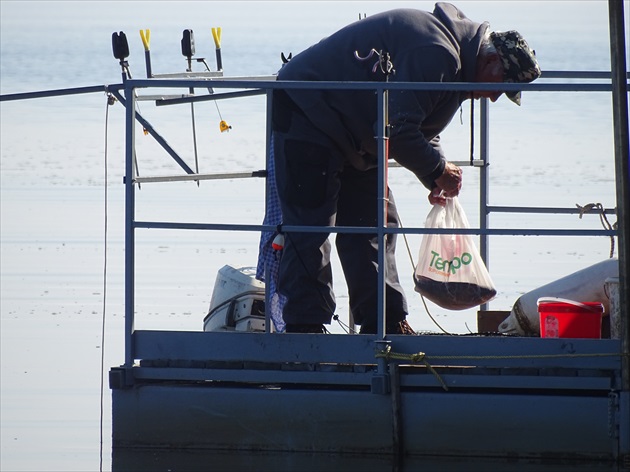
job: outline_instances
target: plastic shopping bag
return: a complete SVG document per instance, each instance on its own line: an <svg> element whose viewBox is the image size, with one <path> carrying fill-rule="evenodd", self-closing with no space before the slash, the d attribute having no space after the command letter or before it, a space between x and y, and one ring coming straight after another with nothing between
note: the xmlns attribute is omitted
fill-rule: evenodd
<svg viewBox="0 0 630 472"><path fill-rule="evenodd" d="M420 247L419 258L414 277L415 281L415 290L442 308L453 310L462 310L483 304L496 296L496 290L485 265L481 258L471 235L457 234L425 234ZM469 228L468 220L457 198L448 198L445 206L434 205L427 218L425 228Z"/></svg>

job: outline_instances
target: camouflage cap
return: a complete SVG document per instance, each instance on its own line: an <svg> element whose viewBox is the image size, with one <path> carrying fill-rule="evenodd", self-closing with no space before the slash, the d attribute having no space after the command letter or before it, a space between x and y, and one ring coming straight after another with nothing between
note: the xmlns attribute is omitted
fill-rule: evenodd
<svg viewBox="0 0 630 472"><path fill-rule="evenodd" d="M504 82L509 83L528 83L533 81L541 76L541 70L536 59L535 51L530 48L522 36L515 30L504 32L492 32L490 35L491 40L497 51L502 61L504 68ZM514 92L505 92L506 96L517 105L521 105L521 91Z"/></svg>

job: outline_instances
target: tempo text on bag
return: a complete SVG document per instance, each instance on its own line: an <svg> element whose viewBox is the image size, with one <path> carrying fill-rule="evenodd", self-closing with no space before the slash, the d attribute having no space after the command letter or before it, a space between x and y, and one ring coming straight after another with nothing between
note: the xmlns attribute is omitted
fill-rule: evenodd
<svg viewBox="0 0 630 472"><path fill-rule="evenodd" d="M471 254L466 252L462 253L461 257L455 257L451 260L446 260L440 257L439 253L432 250L431 252L432 256L429 270L433 272L442 271L444 275L450 275L449 272L454 275L459 268L463 265L468 265L472 262L473 258Z"/></svg>

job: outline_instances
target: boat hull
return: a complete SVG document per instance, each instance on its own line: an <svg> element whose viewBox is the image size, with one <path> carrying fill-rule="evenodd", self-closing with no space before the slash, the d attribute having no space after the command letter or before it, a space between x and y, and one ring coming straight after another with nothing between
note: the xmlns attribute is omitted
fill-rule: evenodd
<svg viewBox="0 0 630 472"><path fill-rule="evenodd" d="M611 434L611 398L601 392L581 392L576 395L549 392L525 393L464 390L455 392L438 389L402 390L399 395L373 393L365 389L336 387L332 388L282 387L272 385L236 386L215 385L210 383L137 384L130 388L113 390L113 449L138 447L207 449L239 451L269 451L352 454L473 456L507 458L548 458L594 461L613 461L617 441Z"/></svg>

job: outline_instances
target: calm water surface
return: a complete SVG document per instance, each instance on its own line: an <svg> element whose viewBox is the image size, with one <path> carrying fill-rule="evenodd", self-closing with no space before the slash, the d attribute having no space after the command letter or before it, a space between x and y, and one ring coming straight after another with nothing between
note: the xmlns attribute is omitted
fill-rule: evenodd
<svg viewBox="0 0 630 472"><path fill-rule="evenodd" d="M0 114L1 177L0 181L1 305L1 436L0 471L99 470L100 412L103 407L104 470L112 468L109 389L100 396L102 354L105 368L123 363L123 236L124 110L119 104L107 110L104 93L1 103ZM144 56L138 30L150 29L154 73L183 71L186 65L179 46L182 29L194 29L198 56L205 56L214 67L214 46L209 28L222 26L223 63L227 75L273 74L280 66L280 53L296 53L359 16L399 6L433 9L433 2L116 2L0 1L0 90L2 94L120 82L120 68L111 53L111 32L125 31L131 47L130 66L134 78L144 75ZM519 109L503 98L491 106L491 204L571 207L592 202L615 207L610 95L603 93L529 93ZM136 328L201 330L217 271L225 264L240 266L256 265L257 234L197 234L181 230L138 234ZM466 1L457 3L470 18L489 21L495 30L519 29L536 50L543 70L608 70L609 56L606 2L600 1ZM607 238L491 238L490 269L499 293L490 308L508 311L519 294L608 257L610 246ZM143 185L138 194L138 219L260 223L263 215L262 181L238 181ZM219 104L200 104L196 109L200 172L256 170L264 167L264 100L256 97ZM114 457L114 468L133 470L252 470L253 464L242 458L147 452ZM139 108L183 155L192 156L190 121L187 107L155 107L145 101ZM393 169L390 178L405 227L422 226L429 209L425 190L407 171ZM334 470L397 470L389 461L354 458L354 462L296 457L266 458L254 463L272 470L310 470L315 465ZM492 215L492 226L600 228L599 218ZM436 330L412 288L413 265L402 244L397 257L411 309L410 323L418 330ZM468 159L470 114L467 104L442 137L447 153L452 160ZM137 137L140 175L169 174L176 169L150 138ZM434 317L449 331L463 333L476 328L475 311L445 312L430 305ZM472 225L477 224L477 173L466 168L462 200ZM347 316L347 302L340 267L334 262L340 315ZM470 470L470 463L442 462L439 470ZM432 470L436 463L406 464L406 470ZM412 258L416 258L421 239L409 237ZM232 125L230 133L219 133L220 115ZM104 344L101 336L105 311Z"/></svg>

